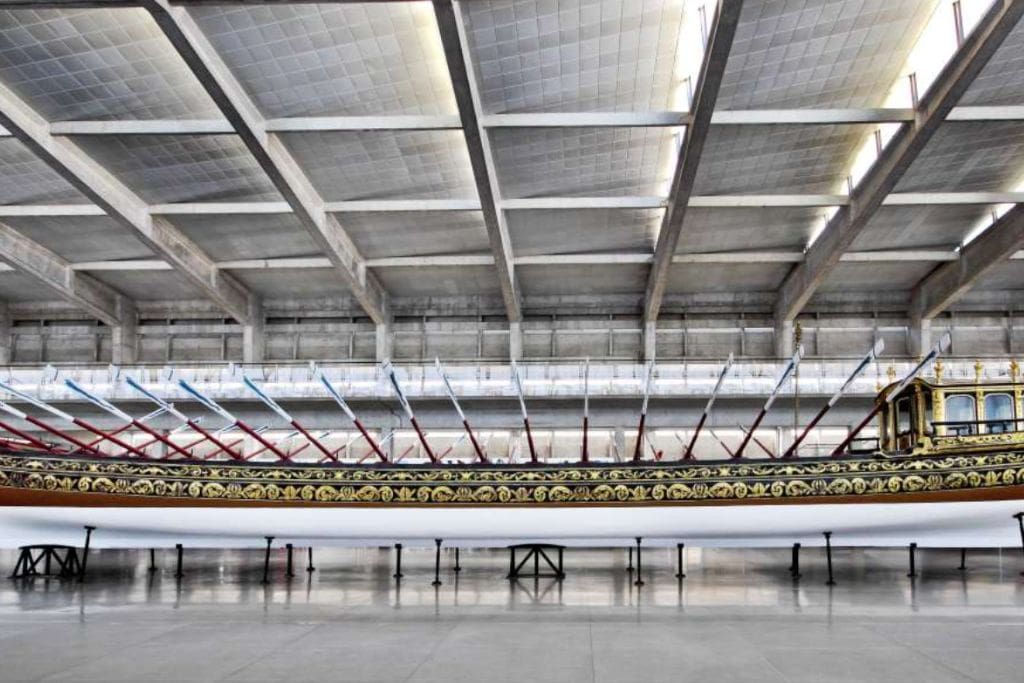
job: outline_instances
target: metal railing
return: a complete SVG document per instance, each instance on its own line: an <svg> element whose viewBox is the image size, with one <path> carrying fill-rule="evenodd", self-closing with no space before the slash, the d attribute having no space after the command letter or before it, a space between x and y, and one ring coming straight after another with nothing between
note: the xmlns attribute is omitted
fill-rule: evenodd
<svg viewBox="0 0 1024 683"><path fill-rule="evenodd" d="M1024 419L1008 418L1001 419L962 421L935 421L931 422L935 434L942 436L965 436L983 434L998 434L1024 431ZM944 428L944 433L940 435L939 428Z"/></svg>

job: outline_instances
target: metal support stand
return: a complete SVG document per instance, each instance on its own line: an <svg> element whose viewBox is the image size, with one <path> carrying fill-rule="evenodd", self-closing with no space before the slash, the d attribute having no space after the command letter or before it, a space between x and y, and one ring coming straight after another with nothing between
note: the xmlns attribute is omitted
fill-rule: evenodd
<svg viewBox="0 0 1024 683"><path fill-rule="evenodd" d="M176 566L175 578L180 579L183 577L183 545L179 543L176 546L177 559Z"/></svg>
<svg viewBox="0 0 1024 683"><path fill-rule="evenodd" d="M61 578L79 577L82 571L77 548L73 546L59 545L35 545L19 547L20 553L14 569L9 578L13 579L28 578L39 576L55 576ZM44 567L43 572L38 571L38 567L42 561ZM53 562L59 567L55 574L53 570Z"/></svg>
<svg viewBox="0 0 1024 683"><path fill-rule="evenodd" d="M963 571L967 571L966 562L966 556L967 552L966 548L961 548L960 555L960 564L957 570Z"/></svg>
<svg viewBox="0 0 1024 683"><path fill-rule="evenodd" d="M916 565L916 555L917 543L912 541L909 546L909 571L907 575L910 578L917 578Z"/></svg>
<svg viewBox="0 0 1024 683"><path fill-rule="evenodd" d="M532 543L507 546L510 552L509 557L510 561L508 579L513 580L523 577L538 578L554 578L560 580L565 577L563 561L565 546L554 544ZM533 573L529 574L522 572L523 567L532 559L533 561ZM516 551L520 549L527 550L526 554L520 562L516 563ZM551 569L551 573L541 573L540 564L541 559ZM547 552L557 550L558 557L556 566Z"/></svg>
<svg viewBox="0 0 1024 683"><path fill-rule="evenodd" d="M308 550L308 559L306 571L308 573L313 573L316 569L313 563L313 549L310 545L307 550Z"/></svg>
<svg viewBox="0 0 1024 683"><path fill-rule="evenodd" d="M685 574L683 570L683 552L685 545L684 543L677 543L677 572L675 575L676 578L681 579L685 578Z"/></svg>
<svg viewBox="0 0 1024 683"><path fill-rule="evenodd" d="M431 585L436 587L442 585L439 574L440 570L440 559L442 539L438 538L435 541L436 552L435 553L435 578Z"/></svg>
<svg viewBox="0 0 1024 683"><path fill-rule="evenodd" d="M628 563L627 572L634 572L633 561L633 548L630 546L628 549Z"/></svg>
<svg viewBox="0 0 1024 683"><path fill-rule="evenodd" d="M286 544L287 556L287 564L286 575L289 579L294 577L293 566L293 544L289 543Z"/></svg>
<svg viewBox="0 0 1024 683"><path fill-rule="evenodd" d="M801 577L800 568L800 555L801 543L794 543L792 549L790 572L793 580L797 580Z"/></svg>
<svg viewBox="0 0 1024 683"><path fill-rule="evenodd" d="M264 561L263 577L261 583L265 585L270 584L269 575L269 571L271 547L274 537L272 536L266 536L266 545Z"/></svg>
<svg viewBox="0 0 1024 683"><path fill-rule="evenodd" d="M85 525L86 534L81 563L79 577L79 582L85 581L84 580L86 573L89 552L90 548L91 534L96 528L95 526Z"/></svg>
<svg viewBox="0 0 1024 683"><path fill-rule="evenodd" d="M150 547L149 552L149 558L150 560L148 570L149 573L154 573L158 571L156 563L155 554L155 549Z"/></svg>
<svg viewBox="0 0 1024 683"><path fill-rule="evenodd" d="M455 564L452 570L457 573L461 571L460 560L460 551L459 547L455 547Z"/></svg>
<svg viewBox="0 0 1024 683"><path fill-rule="evenodd" d="M831 586L836 585L833 576L832 549L830 540L832 535L831 531L823 532L826 543L826 550L828 574L828 580L826 585Z"/></svg>
<svg viewBox="0 0 1024 683"><path fill-rule="evenodd" d="M1019 512L1012 516L1017 519L1019 527L1021 539L1021 544L1022 554L1024 554L1024 512ZM1020 575L1024 576L1024 571L1022 571Z"/></svg>
<svg viewBox="0 0 1024 683"><path fill-rule="evenodd" d="M643 586L645 583L642 578L642 568L641 545L642 537L636 537L636 557L637 561L636 566L636 578L633 584L638 587Z"/></svg>
<svg viewBox="0 0 1024 683"><path fill-rule="evenodd" d="M401 543L396 543L394 547L396 551L396 567L394 575L393 573L393 578L397 579L401 579L403 576L401 569L402 551L403 547Z"/></svg>

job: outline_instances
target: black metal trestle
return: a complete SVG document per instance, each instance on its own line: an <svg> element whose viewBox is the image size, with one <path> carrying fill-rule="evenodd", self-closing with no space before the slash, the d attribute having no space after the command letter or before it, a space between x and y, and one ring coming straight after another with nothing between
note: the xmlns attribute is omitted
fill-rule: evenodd
<svg viewBox="0 0 1024 683"><path fill-rule="evenodd" d="M958 570L963 571L967 571L966 562L967 548L961 548L960 553L960 565L958 566Z"/></svg>
<svg viewBox="0 0 1024 683"><path fill-rule="evenodd" d="M916 565L916 555L917 543L913 542L909 544L909 571L907 575L910 578L917 578Z"/></svg>
<svg viewBox="0 0 1024 683"><path fill-rule="evenodd" d="M77 547L65 545L30 545L20 547L18 560L12 573L9 578L15 579L42 576L48 577L69 578L80 576L82 569Z"/></svg>
<svg viewBox="0 0 1024 683"><path fill-rule="evenodd" d="M676 579L683 579L686 575L683 566L683 555L685 544L683 543L677 543L677 571L675 575Z"/></svg>
<svg viewBox="0 0 1024 683"><path fill-rule="evenodd" d="M555 578L560 580L565 577L563 561L565 546L555 544L528 543L508 546L510 564L507 578L513 580L521 577L540 578ZM532 559L533 569L532 573L525 573L522 568ZM525 555L517 564L516 557L517 550L527 550ZM550 573L542 573L540 565L542 559L550 570ZM549 551L557 551L557 566L548 553Z"/></svg>
<svg viewBox="0 0 1024 683"><path fill-rule="evenodd" d="M179 543L180 544L176 544L176 551L177 557L175 577L180 579L184 576L183 571L183 545Z"/></svg>

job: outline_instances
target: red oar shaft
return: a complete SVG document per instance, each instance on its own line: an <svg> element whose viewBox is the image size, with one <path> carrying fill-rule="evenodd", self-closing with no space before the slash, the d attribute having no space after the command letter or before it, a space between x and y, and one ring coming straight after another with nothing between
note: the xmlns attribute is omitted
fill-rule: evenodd
<svg viewBox="0 0 1024 683"><path fill-rule="evenodd" d="M387 462L387 457L381 449L376 441L370 435L363 425L357 418L352 421L367 442L371 447L373 451L379 458L383 462Z"/></svg>
<svg viewBox="0 0 1024 683"><path fill-rule="evenodd" d="M38 419L30 415L26 415L25 420L41 429L73 444L80 449L101 457L106 457L107 455L93 446L62 431L52 427Z"/></svg>
<svg viewBox="0 0 1024 683"><path fill-rule="evenodd" d="M712 436L720 445L726 452L729 456L735 457L733 451L729 449L725 442L720 438L717 435L713 430L709 430Z"/></svg>
<svg viewBox="0 0 1024 683"><path fill-rule="evenodd" d="M317 439L311 434L299 423L295 420L292 420L290 424L297 431L311 444L321 452L325 456L336 462L338 458ZM288 456L290 457L299 452L298 450Z"/></svg>
<svg viewBox="0 0 1024 683"><path fill-rule="evenodd" d="M192 430L199 434L212 443L217 446L216 450L204 457L204 459L208 459L214 455L224 452L234 459L239 460L243 460L246 458L232 450L233 446L239 444L240 440L228 445L224 443L208 431L199 426L194 420L188 420L186 423Z"/></svg>
<svg viewBox="0 0 1024 683"><path fill-rule="evenodd" d="M766 409L762 408L754 422L746 433L744 438L739 447L733 455L732 458L741 458L745 449L752 437L754 433L767 413Z"/></svg>
<svg viewBox="0 0 1024 683"><path fill-rule="evenodd" d="M846 450L859 432L880 412L885 404L880 402L869 413L849 434L836 448L831 454L831 456L836 456L846 451Z"/></svg>
<svg viewBox="0 0 1024 683"><path fill-rule="evenodd" d="M759 439L755 436L752 437L753 442L766 454L771 458L775 458L776 457L773 451L769 448ZM746 433L746 430L740 425L740 431Z"/></svg>
<svg viewBox="0 0 1024 683"><path fill-rule="evenodd" d="M633 456L633 461L636 462L641 460L642 450L642 445L644 437L644 430L646 415L642 413L640 418L636 443Z"/></svg>
<svg viewBox="0 0 1024 683"><path fill-rule="evenodd" d="M417 435L429 458L432 462L437 463L438 459L430 447L423 432L415 418L410 416L410 421Z"/></svg>
<svg viewBox="0 0 1024 683"><path fill-rule="evenodd" d="M470 426L467 420L463 419L463 424L478 458L482 462L487 462L487 459Z"/></svg>
<svg viewBox="0 0 1024 683"><path fill-rule="evenodd" d="M140 447L143 449L154 443L154 440L167 446L170 450L187 458L191 456L186 450L156 430L146 425L138 420L133 420L132 423L137 429L153 437L153 440L147 442Z"/></svg>
<svg viewBox="0 0 1024 683"><path fill-rule="evenodd" d="M701 417L697 425L685 452L683 459L693 459L692 451L697 441L697 439L706 421L708 416L707 412L703 412Z"/></svg>
<svg viewBox="0 0 1024 683"><path fill-rule="evenodd" d="M244 438L240 438L225 445L225 447L219 447L202 457L203 460L209 460L228 449L231 449L244 442ZM261 450L253 453L248 456L243 456L241 460L248 460L263 451Z"/></svg>
<svg viewBox="0 0 1024 683"><path fill-rule="evenodd" d="M406 448L395 460L396 463L399 462L415 448L415 444L412 444Z"/></svg>
<svg viewBox="0 0 1024 683"><path fill-rule="evenodd" d="M528 418L524 417L524 424L532 463L537 463L538 461L530 425Z"/></svg>
<svg viewBox="0 0 1024 683"><path fill-rule="evenodd" d="M130 453L143 458L147 457L145 453L134 446L122 440L110 433L105 432L85 421L78 418L73 418L72 422L76 425L112 443Z"/></svg>
<svg viewBox="0 0 1024 683"><path fill-rule="evenodd" d="M797 449L811 431L831 408L831 404L825 404L819 411L798 436L782 456L784 458L790 458L796 453Z"/></svg>
<svg viewBox="0 0 1024 683"><path fill-rule="evenodd" d="M585 463L589 461L588 444L588 426L589 418L585 415L583 419L582 441L581 456L581 462Z"/></svg>
<svg viewBox="0 0 1024 683"><path fill-rule="evenodd" d="M54 452L53 447L28 433L18 429L15 427L5 422L0 421L0 428L16 436L37 447L45 450L48 452Z"/></svg>
<svg viewBox="0 0 1024 683"><path fill-rule="evenodd" d="M112 435L117 435L122 433L126 431L133 426L130 422L108 433ZM88 443L92 446L95 446L101 443L107 439L104 437L99 437L94 440ZM143 449L146 446L142 446Z"/></svg>
<svg viewBox="0 0 1024 683"><path fill-rule="evenodd" d="M285 461L289 461L289 456L283 452L273 443L268 440L256 431L243 422L236 420L235 425L244 432L250 436L266 449L273 453L278 458Z"/></svg>

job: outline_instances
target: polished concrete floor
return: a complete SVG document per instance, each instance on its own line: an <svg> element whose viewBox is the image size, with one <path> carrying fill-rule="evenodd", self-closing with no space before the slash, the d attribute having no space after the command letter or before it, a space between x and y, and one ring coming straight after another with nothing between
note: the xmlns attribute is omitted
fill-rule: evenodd
<svg viewBox="0 0 1024 683"><path fill-rule="evenodd" d="M555 681L758 681L929 681L1024 681L1024 563L1019 549L971 551L966 572L957 571L958 551L918 550L919 579L907 579L906 550L836 550L834 587L828 588L822 550L804 549L799 582L789 578L789 551L687 550L685 580L675 579L675 550L657 549L643 553L645 586L635 588L624 550L568 550L565 580L505 580L507 554L496 551L461 551L462 572L454 574L450 550L443 555L442 587L432 588L433 552L405 550L401 584L392 579L393 553L384 549L316 551L316 572L305 573L305 553L296 549L296 577L284 577L284 550L273 552L270 586L261 585L263 557L259 551L185 551L185 578L175 580L173 551L158 552L159 572L147 573L148 554L143 551L92 552L87 582L3 579L0 583L0 681ZM3 551L0 566L6 575L14 565L15 554Z"/></svg>

